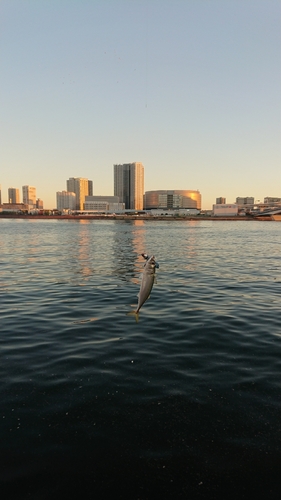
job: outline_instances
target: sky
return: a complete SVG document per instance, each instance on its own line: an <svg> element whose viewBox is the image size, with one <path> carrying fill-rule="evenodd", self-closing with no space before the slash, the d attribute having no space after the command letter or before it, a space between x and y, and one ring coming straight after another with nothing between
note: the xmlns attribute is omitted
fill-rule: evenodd
<svg viewBox="0 0 281 500"><path fill-rule="evenodd" d="M2 202L8 202L8 187L19 188L22 202L22 185L36 186L37 196L43 200L45 208L56 208L56 191L66 190L66 180L70 177L84 177L93 180L94 195L113 195L113 164L141 161L145 168L145 191L161 189L198 189L202 196L202 209L210 209L218 196L226 197L227 203L233 203L238 196L253 196L257 202L267 196L281 197L281 0L0 0L0 183L2 187Z"/></svg>

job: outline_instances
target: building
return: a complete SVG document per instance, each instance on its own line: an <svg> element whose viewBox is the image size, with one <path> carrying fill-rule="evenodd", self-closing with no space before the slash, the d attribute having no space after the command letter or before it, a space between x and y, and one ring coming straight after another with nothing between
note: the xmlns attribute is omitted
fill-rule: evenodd
<svg viewBox="0 0 281 500"><path fill-rule="evenodd" d="M214 205L213 206L213 212L214 216L227 216L229 217L238 215L238 205L236 204L216 204Z"/></svg>
<svg viewBox="0 0 281 500"><path fill-rule="evenodd" d="M88 196L93 196L93 182L92 180L88 180Z"/></svg>
<svg viewBox="0 0 281 500"><path fill-rule="evenodd" d="M244 205L254 205L254 197L237 197L236 200L236 204L240 207Z"/></svg>
<svg viewBox="0 0 281 500"><path fill-rule="evenodd" d="M32 186L26 185L24 186L22 186L23 200L23 204L24 204L28 205L30 209L32 208L36 208L36 188Z"/></svg>
<svg viewBox="0 0 281 500"><path fill-rule="evenodd" d="M216 204L226 204L226 198L222 197L218 197L220 198L216 198Z"/></svg>
<svg viewBox="0 0 281 500"><path fill-rule="evenodd" d="M69 180L67 180L67 192L70 192L75 193L76 197L76 207L74 207L78 210L83 210L84 207L85 197L89 195L89 191L92 192L93 190L93 183L87 179L85 178L78 177L76 178L69 178Z"/></svg>
<svg viewBox="0 0 281 500"><path fill-rule="evenodd" d="M144 209L162 209L166 210L181 209L194 209L201 210L201 195L199 191L187 190L159 190L155 191L149 191L145 192L144 199Z"/></svg>
<svg viewBox="0 0 281 500"><path fill-rule="evenodd" d="M42 200L38 198L36 201L36 208L40 210L43 210L43 200Z"/></svg>
<svg viewBox="0 0 281 500"><path fill-rule="evenodd" d="M20 203L20 200L19 189L15 188L8 188L8 203L12 204L16 204Z"/></svg>
<svg viewBox="0 0 281 500"><path fill-rule="evenodd" d="M125 203L125 208L128 209L143 210L144 180L144 165L140 162L133 162L135 163L121 164L114 164L114 196L118 196L121 203Z"/></svg>
<svg viewBox="0 0 281 500"><path fill-rule="evenodd" d="M28 204L18 203L5 203L1 205L0 206L0 211L3 212L28 212L29 208L29 206Z"/></svg>
<svg viewBox="0 0 281 500"><path fill-rule="evenodd" d="M265 197L264 199L264 203L267 204L272 205L279 204L277 205L281 204L281 198L275 197Z"/></svg>
<svg viewBox="0 0 281 500"><path fill-rule="evenodd" d="M125 210L125 204L119 202L119 197L115 196L88 196L85 198L84 209L86 211L111 212L112 213Z"/></svg>
<svg viewBox="0 0 281 500"><path fill-rule="evenodd" d="M63 211L64 210L75 210L76 208L76 196L74 192L64 191L60 192L56 192L57 208L57 210Z"/></svg>
<svg viewBox="0 0 281 500"><path fill-rule="evenodd" d="M2 203L2 198L1 185L0 186L0 206Z"/></svg>

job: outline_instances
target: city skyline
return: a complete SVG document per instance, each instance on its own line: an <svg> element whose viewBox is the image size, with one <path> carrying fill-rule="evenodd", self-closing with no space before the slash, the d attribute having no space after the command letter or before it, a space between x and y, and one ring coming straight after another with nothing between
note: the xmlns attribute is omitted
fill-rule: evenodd
<svg viewBox="0 0 281 500"><path fill-rule="evenodd" d="M44 209L62 209L67 208L83 210L83 205L85 201L85 196L90 197L103 199L108 198L113 198L117 196L110 193L102 195L93 191L93 181L85 178L77 177L66 179L66 185L70 188L76 189L77 193L67 190L55 191L55 204L52 206L47 206L41 198L36 198L36 187L28 185L22 186L22 200L19 194L21 189L10 186L7 190L7 200L3 193L3 184L0 184L0 205L4 203L25 203L28 199L28 193L32 193L29 205L39 208L38 203L42 209L42 203L44 203ZM219 204L223 203L240 205L247 204L269 204L281 200L281 193L280 196L263 196L259 199L253 196L235 196L235 199L229 201L224 197L216 197L212 202L211 208L206 210L211 210L214 204ZM143 195L151 196L154 193L193 193L191 196L199 200L198 207L204 210L202 202L203 198L200 190L176 190L172 189L162 190L144 190ZM79 207L76 204L77 194L79 199L80 191L78 187L75 187L75 181L82 181L83 189L83 201L79 200ZM130 164L113 165L113 168L139 164L144 170L144 167L141 162L134 162ZM69 198L75 193L74 205L70 207ZM88 189L88 194L85 194L85 189ZM113 177L115 176L115 172L113 172Z"/></svg>
<svg viewBox="0 0 281 500"><path fill-rule="evenodd" d="M75 175L94 180L94 193L101 195L114 194L111 165L141 159L146 169L144 190L199 189L202 195L202 209L210 209L218 196L222 196L232 203L237 196L254 196L256 200L281 195L281 102L280 89L281 69L280 40L280 4L279 0L220 1L205 2L197 1L143 0L110 2L66 2L22 2L18 0L2 0L1 5L2 28L1 33L1 117L0 179L4 201L9 187L29 184L35 186L46 207L56 207L56 192L65 190L65 179Z"/></svg>

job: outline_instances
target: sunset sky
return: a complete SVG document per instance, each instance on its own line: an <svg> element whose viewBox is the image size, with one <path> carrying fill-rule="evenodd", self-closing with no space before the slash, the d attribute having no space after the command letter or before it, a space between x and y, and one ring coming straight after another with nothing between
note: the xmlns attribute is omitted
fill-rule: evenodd
<svg viewBox="0 0 281 500"><path fill-rule="evenodd" d="M2 0L0 4L0 66L1 126L0 183L2 187L2 201L8 202L8 187L22 188L25 183L37 187L37 197L43 199L45 208L55 208L57 191L66 190L66 180L70 177L85 177L93 181L95 195L113 195L113 164L141 161L145 168L145 190L160 189L200 189L204 209L211 208L217 196L226 197L228 203L234 202L237 196L252 196L258 201L267 196L281 196L281 0Z"/></svg>

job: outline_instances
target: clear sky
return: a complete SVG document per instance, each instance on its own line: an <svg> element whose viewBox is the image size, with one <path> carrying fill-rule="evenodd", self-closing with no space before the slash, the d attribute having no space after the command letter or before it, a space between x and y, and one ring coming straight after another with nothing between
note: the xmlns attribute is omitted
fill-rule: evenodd
<svg viewBox="0 0 281 500"><path fill-rule="evenodd" d="M0 74L1 121L0 182L2 186L2 201L7 202L8 187L18 187L22 196L22 185L28 184L37 187L37 197L43 199L45 208L55 208L57 191L66 190L66 178L83 177L93 180L95 195L113 195L113 164L140 161L145 165L145 190L162 189L200 189L204 209L211 208L217 197L224 196L230 204L239 196L252 196L263 201L264 196L281 196L281 29L281 0L0 0L0 41L1 45Z"/></svg>

